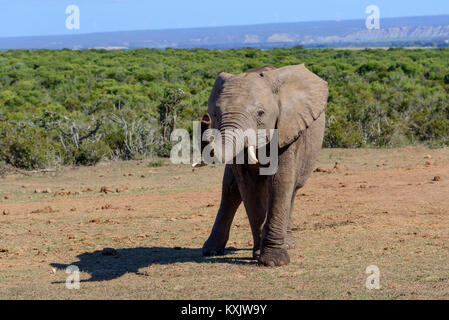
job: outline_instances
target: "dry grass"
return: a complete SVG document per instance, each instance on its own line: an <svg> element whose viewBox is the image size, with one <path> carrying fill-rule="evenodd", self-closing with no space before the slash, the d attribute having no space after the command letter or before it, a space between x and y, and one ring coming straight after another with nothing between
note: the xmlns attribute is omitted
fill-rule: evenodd
<svg viewBox="0 0 449 320"><path fill-rule="evenodd" d="M319 167L332 169L336 161L340 162L340 170L332 173L314 173L307 186L298 193L294 218L297 249L290 250L291 264L281 268L258 267L250 260L252 243L249 225L244 209L240 208L233 225L226 256L203 258L200 249L209 234L219 203L223 166L207 167L193 172L189 166L170 166L149 168L146 162L109 163L90 168L64 169L55 173L37 174L27 177L16 175L0 180L0 299L109 299L224 299L449 299L449 151L407 148L387 150L322 150ZM79 265L82 280L80 290L68 290L65 286L65 267L71 264ZM369 291L365 288L366 266L376 264L381 270L381 289ZM116 248L117 255L105 256L100 252L107 247ZM35 189L48 189L51 193L34 193ZM114 193L99 192L102 186Z"/></svg>

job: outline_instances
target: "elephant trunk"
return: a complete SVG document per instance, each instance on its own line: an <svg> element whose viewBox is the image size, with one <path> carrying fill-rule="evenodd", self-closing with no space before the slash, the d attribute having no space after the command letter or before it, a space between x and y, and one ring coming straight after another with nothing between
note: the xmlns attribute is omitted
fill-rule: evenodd
<svg viewBox="0 0 449 320"><path fill-rule="evenodd" d="M248 158L251 164L258 163L254 145L248 145L248 140L244 134L245 129L241 128L251 128L248 117L241 114L237 116L233 114L223 114L220 129L222 148L219 158L223 163L227 163L231 161L246 149L248 150Z"/></svg>

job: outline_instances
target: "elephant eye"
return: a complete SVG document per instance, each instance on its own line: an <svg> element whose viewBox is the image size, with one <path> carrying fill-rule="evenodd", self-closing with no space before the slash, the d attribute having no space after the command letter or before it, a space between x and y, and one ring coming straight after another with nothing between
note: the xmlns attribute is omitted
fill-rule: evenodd
<svg viewBox="0 0 449 320"><path fill-rule="evenodd" d="M262 110L259 110L257 113L258 116L261 117L266 113Z"/></svg>

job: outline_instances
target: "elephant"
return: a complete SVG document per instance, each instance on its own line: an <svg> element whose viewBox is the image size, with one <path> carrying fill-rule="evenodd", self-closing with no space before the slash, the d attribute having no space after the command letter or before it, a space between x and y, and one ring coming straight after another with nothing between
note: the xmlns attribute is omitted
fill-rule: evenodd
<svg viewBox="0 0 449 320"><path fill-rule="evenodd" d="M312 172L322 146L325 126L325 110L328 98L328 83L301 64L278 68L267 66L250 69L241 74L235 75L223 72L218 75L208 101L208 112L200 119L202 135L208 129L215 129L223 134L221 144L227 141L226 129L259 130L277 129L278 166L276 172L270 175L261 175L259 170L261 165L257 160L259 150L245 141L236 149L231 158L242 152L247 155L248 162L238 164L226 162L222 184L221 203L210 235L202 249L203 256L219 255L223 254L228 240L233 219L239 206L243 202L249 221L253 238L253 259L257 260L259 265L272 267L286 265L291 262L287 249L296 247L292 233L291 218L292 210L297 191L304 186ZM205 143L201 143L201 149L205 148Z"/></svg>

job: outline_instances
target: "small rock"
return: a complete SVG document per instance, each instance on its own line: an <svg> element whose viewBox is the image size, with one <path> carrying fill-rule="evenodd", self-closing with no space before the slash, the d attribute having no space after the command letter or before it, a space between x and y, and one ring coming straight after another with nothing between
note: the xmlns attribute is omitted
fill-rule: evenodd
<svg viewBox="0 0 449 320"><path fill-rule="evenodd" d="M116 188L116 192L119 193L129 191L129 188L127 187L123 187L121 188Z"/></svg>
<svg viewBox="0 0 449 320"><path fill-rule="evenodd" d="M114 190L106 186L102 186L104 187L101 187L100 192L108 194L106 193L114 193Z"/></svg>
<svg viewBox="0 0 449 320"><path fill-rule="evenodd" d="M57 196L65 196L69 194L63 189L61 189L61 190L55 193L54 194L55 198Z"/></svg>
<svg viewBox="0 0 449 320"><path fill-rule="evenodd" d="M431 159L432 157L432 156L428 154L423 157L426 159Z"/></svg>
<svg viewBox="0 0 449 320"><path fill-rule="evenodd" d="M439 176L435 176L433 179L433 181L438 182L436 181L441 181L441 177Z"/></svg>
<svg viewBox="0 0 449 320"><path fill-rule="evenodd" d="M53 209L51 206L47 206L47 207L42 208L44 209L39 209L31 211L31 213L54 213L59 211Z"/></svg>
<svg viewBox="0 0 449 320"><path fill-rule="evenodd" d="M43 190L42 193L51 193L51 189L49 188L47 188Z"/></svg>
<svg viewBox="0 0 449 320"><path fill-rule="evenodd" d="M9 213L10 213L8 209L4 209L6 210L3 210L3 215L9 215Z"/></svg>
<svg viewBox="0 0 449 320"><path fill-rule="evenodd" d="M40 193L43 191L40 189L36 189L35 188L34 193Z"/></svg>

